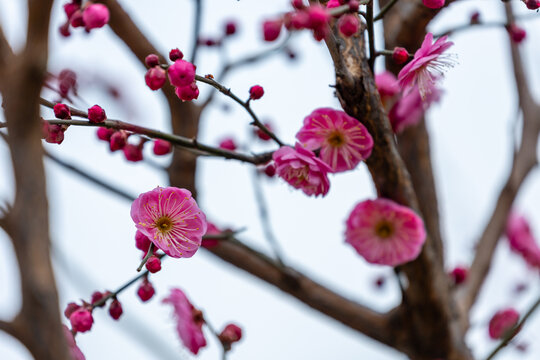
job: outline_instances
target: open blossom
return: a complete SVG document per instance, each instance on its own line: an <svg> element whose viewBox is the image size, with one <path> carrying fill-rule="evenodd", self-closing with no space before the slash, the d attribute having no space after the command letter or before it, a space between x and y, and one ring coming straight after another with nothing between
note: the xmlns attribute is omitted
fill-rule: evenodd
<svg viewBox="0 0 540 360"><path fill-rule="evenodd" d="M540 248L537 244L531 231L530 226L526 218L515 213L512 213L507 220L506 229L506 235L509 241L510 246L513 251L521 255L530 266L540 268Z"/></svg>
<svg viewBox="0 0 540 360"><path fill-rule="evenodd" d="M404 94L394 105L391 109L388 115L394 132L399 133L408 127L413 126L419 123L428 107L433 103L439 101L440 97L440 91L435 87L432 88L430 93L427 94L423 100L418 87L414 87L414 89L409 92Z"/></svg>
<svg viewBox="0 0 540 360"><path fill-rule="evenodd" d="M428 32L421 46L416 52L412 61L403 68L398 75L398 80L400 85L406 93L417 85L422 98L425 98L427 94L431 92L437 79L443 75L445 68L453 66L453 60L447 55L442 53L454 44L451 42L447 41L447 36L442 36L433 43L433 34Z"/></svg>
<svg viewBox="0 0 540 360"><path fill-rule="evenodd" d="M206 341L202 329L204 319L200 311L194 307L186 296L180 289L174 287L168 297L163 300L163 303L170 304L174 307L174 313L177 322L176 327L179 336L183 344L195 355L198 353L199 349L206 346Z"/></svg>
<svg viewBox="0 0 540 360"><path fill-rule="evenodd" d="M320 159L330 166L332 172L340 172L353 169L362 161L370 156L373 145L373 140L364 125L354 118L348 115L344 112L328 108L321 108L315 110L304 119L304 124L296 136L299 141L309 150L315 150L320 148Z"/></svg>
<svg viewBox="0 0 540 360"><path fill-rule="evenodd" d="M131 209L131 216L138 230L149 238L157 248L161 249L168 255L176 258L193 256L201 244L201 240L207 229L206 216L200 209L188 190L172 187L163 188L158 187L153 190L142 194L133 202Z"/></svg>
<svg viewBox="0 0 540 360"><path fill-rule="evenodd" d="M495 340L503 338L509 330L510 330L518 323L520 316L516 310L512 308L508 308L496 312L492 318L489 323L489 337Z"/></svg>
<svg viewBox="0 0 540 360"><path fill-rule="evenodd" d="M316 196L321 195L325 196L328 193L330 185L327 173L332 170L328 165L315 156L313 152L304 148L298 142L294 149L287 146L282 147L273 153L273 159L275 163L277 174L295 188L300 189L309 196L314 195Z"/></svg>
<svg viewBox="0 0 540 360"><path fill-rule="evenodd" d="M423 221L414 211L407 207L398 204L388 199L365 200L356 205L346 222L346 241L354 247L357 252L365 258L368 262L376 264L395 266L403 264L413 260L419 255L426 237Z"/></svg>

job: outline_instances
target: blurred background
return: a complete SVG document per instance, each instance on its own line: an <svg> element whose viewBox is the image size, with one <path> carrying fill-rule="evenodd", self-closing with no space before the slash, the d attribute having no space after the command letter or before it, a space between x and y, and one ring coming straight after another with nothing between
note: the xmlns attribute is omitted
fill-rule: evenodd
<svg viewBox="0 0 540 360"><path fill-rule="evenodd" d="M134 286L118 296L125 312L118 322L111 319L104 309L96 309L93 330L75 338L87 359L192 359L178 339L171 308L160 303L172 287L181 287L216 329L234 321L244 329L243 341L235 345L228 359L406 359L403 355L339 324L270 286L201 250L191 259L166 259L162 271L151 277L157 295L147 303L140 303ZM427 114L446 251L446 268L469 264L474 254L474 245L484 227L509 168L516 121L520 127L506 31L502 28L476 27L451 35L458 63L445 74L443 100L431 108ZM354 171L331 176L331 192L323 199L310 198L276 178L260 177L273 229L284 254L284 260L342 294L384 312L400 302L399 288L390 267L369 265L344 241L345 219L357 202L376 196L364 163ZM129 214L130 203L46 160L53 255L62 311L68 302L88 299L94 290L116 289L135 275L141 252L134 247L135 228ZM105 108L109 118L169 131L167 103L161 93L149 91L144 82L145 69L107 27L87 33L76 28L68 39L57 32L65 20L61 1L56 1L52 12L49 69L54 75L67 68L77 72L80 98L74 104L83 110L97 103ZM223 82L242 98L247 98L250 86L263 85L266 95L251 105L261 120L271 122L280 138L291 144L305 116L318 107L341 108L330 85L335 83L332 61L324 44L316 42L308 31L294 35L289 44L294 60L284 51L231 73ZM253 166L220 159L199 158L197 179L200 207L219 228L246 229L238 237L255 248L271 253L264 238L254 195ZM288 0L264 2L253 0L204 0L201 36L219 38L227 21L236 20L239 32L227 40L223 48L201 47L196 65L198 74L216 74L223 63L276 46L262 42L262 21L290 9ZM97 140L94 128L69 128L61 145L43 144L49 152L92 173L135 196L167 183L166 173L154 165L167 165L169 159L155 157L147 145L144 162L128 163L121 152L110 153L107 144ZM488 279L474 311L467 340L477 358L483 358L497 343L489 339L486 325L494 312L509 305L523 313L540 294L538 276L501 240ZM177 46L188 56L192 45L194 0L132 1L120 2L162 54ZM229 135L249 151L272 150L273 145L255 140L248 113L220 93L202 117L199 141L216 145ZM456 2L443 11L429 27L434 34L469 22L470 14L479 10L482 20L505 22L503 5L499 1L469 0ZM0 319L11 319L20 307L18 271L9 238L0 231ZM533 91L540 96L540 14L519 23L528 33L521 46ZM0 0L0 23L16 52L26 37L26 1ZM540 236L540 179L537 169L528 177L514 206L528 217L536 236ZM498 355L500 359L539 359L540 313L532 316L515 342L526 346L525 353L512 345ZM0 141L0 200L13 200L14 186L7 147ZM7 335L0 332L0 358L11 360L32 359L24 347ZM197 357L204 360L221 358L221 345L207 332L208 345ZM516 13L533 14L523 3L514 2ZM201 83L199 101L204 101L211 89ZM378 23L377 49L382 47L382 26ZM53 110L42 108L43 118L53 118ZM42 95L53 102L58 96L46 90ZM384 59L377 59L376 72L384 70ZM380 276L386 280L380 288L374 284ZM523 283L525 290L515 291Z"/></svg>

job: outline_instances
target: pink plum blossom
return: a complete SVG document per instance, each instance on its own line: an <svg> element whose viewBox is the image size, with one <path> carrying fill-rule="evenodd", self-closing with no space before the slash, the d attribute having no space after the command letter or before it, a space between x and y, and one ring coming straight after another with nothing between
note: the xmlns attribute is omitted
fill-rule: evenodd
<svg viewBox="0 0 540 360"><path fill-rule="evenodd" d="M495 340L503 338L509 330L516 326L519 320L520 316L516 310L512 308L508 308L496 312L492 318L489 323L489 334L490 338Z"/></svg>
<svg viewBox="0 0 540 360"><path fill-rule="evenodd" d="M400 265L416 259L420 253L426 237L423 220L410 208L400 205L388 199L381 199L363 201L356 205L346 222L346 242L353 246L355 250L369 262L376 264L394 266Z"/></svg>
<svg viewBox="0 0 540 360"><path fill-rule="evenodd" d="M353 169L362 161L366 159L370 156L373 145L373 139L365 127L359 121L343 112L329 108L321 108L315 110L305 118L303 126L296 136L306 149L311 150L315 150L320 148L320 159L330 166L332 172L340 172Z"/></svg>
<svg viewBox="0 0 540 360"><path fill-rule="evenodd" d="M206 341L202 330L202 326L204 323L204 319L201 312L193 306L184 293L179 288L174 288L168 297L163 300L163 303L170 304L174 307L174 314L177 322L176 327L179 336L182 342L192 353L196 355L202 347L206 347Z"/></svg>
<svg viewBox="0 0 540 360"><path fill-rule="evenodd" d="M380 73L375 76L375 82L379 93L381 97L381 99L390 98L398 94L400 90L397 79L394 74L388 71L383 71L385 72Z"/></svg>
<svg viewBox="0 0 540 360"><path fill-rule="evenodd" d="M138 230L149 238L157 248L161 249L168 255L176 258L193 256L201 244L201 240L207 229L206 216L200 209L188 190L172 187L164 188L158 187L153 190L142 194L133 202L131 209L131 216Z"/></svg>
<svg viewBox="0 0 540 360"><path fill-rule="evenodd" d="M287 146L282 147L273 153L273 157L276 167L276 173L282 178L295 188L300 189L309 196L313 195L317 196L320 195L324 196L328 193L330 185L327 173L331 171L331 168L321 160L311 151L302 147L298 142L294 149Z"/></svg>
<svg viewBox="0 0 540 360"><path fill-rule="evenodd" d="M407 64L398 74L398 80L400 85L406 93L411 90L417 85L423 100L429 92L430 93L434 87L436 80L444 74L445 68L453 66L453 61L449 55L442 53L454 44L451 42L447 41L447 36L442 36L433 43L433 34L428 32L420 48L416 52L412 61Z"/></svg>
<svg viewBox="0 0 540 360"><path fill-rule="evenodd" d="M512 213L507 220L506 229L506 235L509 241L510 246L513 251L521 255L530 266L533 267L540 268L540 249L533 235L528 222L526 218L515 213Z"/></svg>
<svg viewBox="0 0 540 360"><path fill-rule="evenodd" d="M214 224L210 222L207 222L207 231L205 235L208 237L208 236L215 235L220 235L222 234L222 230L221 230ZM202 240L202 246L206 248L210 248L218 245L219 244L219 240L217 239L207 238Z"/></svg>
<svg viewBox="0 0 540 360"><path fill-rule="evenodd" d="M63 325L62 326L67 345L70 353L73 360L84 360L86 359L84 355L77 345L74 337L72 332L69 330L67 326Z"/></svg>
<svg viewBox="0 0 540 360"><path fill-rule="evenodd" d="M414 89L409 92L404 94L402 98L397 101L391 109L388 115L394 132L399 133L411 126L417 125L421 120L427 108L434 102L440 101L440 91L435 87L432 88L430 94L429 92L423 100L419 90L416 86Z"/></svg>

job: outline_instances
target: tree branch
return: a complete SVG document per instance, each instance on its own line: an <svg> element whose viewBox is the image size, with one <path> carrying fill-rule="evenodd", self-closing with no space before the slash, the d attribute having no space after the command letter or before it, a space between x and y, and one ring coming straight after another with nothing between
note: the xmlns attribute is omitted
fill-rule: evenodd
<svg viewBox="0 0 540 360"><path fill-rule="evenodd" d="M505 183L499 194L498 199L492 214L477 244L475 257L471 266L465 286L460 289L459 298L463 311L468 312L474 304L490 268L494 252L499 239L502 234L514 200L525 179L538 162L536 152L540 130L540 105L535 102L529 89L520 53L517 45L509 39L513 65L513 71L519 98L519 102L523 115L523 127L521 137L521 143L514 157L512 167ZM514 19L510 2L506 2L505 6L508 22L512 23Z"/></svg>

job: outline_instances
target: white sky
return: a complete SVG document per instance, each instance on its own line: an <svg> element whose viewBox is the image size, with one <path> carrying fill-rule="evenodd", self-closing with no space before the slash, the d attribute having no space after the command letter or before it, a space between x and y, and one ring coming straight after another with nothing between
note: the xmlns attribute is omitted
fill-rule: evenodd
<svg viewBox="0 0 540 360"><path fill-rule="evenodd" d="M125 312L117 323L103 310L94 311L95 323L91 331L76 338L87 359L187 359L191 357L178 340L169 308L159 303L171 287L181 287L217 329L232 320L242 326L245 336L228 357L232 359L404 359L403 355L373 341L316 312L292 298L200 250L192 259L166 260L163 270L151 278L158 294L148 303L142 305L135 294L136 286L119 295ZM471 262L474 244L484 225L509 168L510 130L517 106L509 59L506 33L501 29L475 29L452 36L459 63L446 74L443 101L429 112L429 125L449 267ZM370 266L343 242L344 221L355 203L375 195L364 164L355 171L331 177L331 191L325 199L309 198L279 180L264 180L264 189L276 235L285 253L285 260L334 289L380 311L393 307L400 298L393 278L383 290L376 291L371 283L379 274L392 275L390 267ZM140 257L134 246L135 229L129 214L130 204L80 179L56 165L46 161L54 258L62 311L67 302L89 297L94 290L114 289L133 277ZM61 38L56 30L63 23L62 2L56 2L51 23L50 72L57 73L68 66L80 76L81 109L97 103L105 108L109 117L167 130L166 103L160 95L145 88L144 69L107 27L89 34L75 30L69 39ZM299 58L291 63L283 54L231 75L225 83L241 97L247 97L249 87L257 83L264 87L266 96L252 105L260 118L272 120L280 137L291 144L303 118L318 106L340 107L329 85L335 81L327 49L304 32L291 42ZM263 238L254 200L250 166L216 159L200 159L198 172L199 204L211 220L221 226L247 229L240 237L254 247L269 250ZM509 304L523 311L539 296L538 275L528 270L504 241L496 252L496 262L474 313L468 341L478 358L482 358L497 344L488 340L486 324L493 312ZM90 171L136 195L167 183L166 175L145 164L126 163L121 153L109 154L106 144L96 141L94 129L70 127L62 146L46 144L47 150ZM226 19L238 19L240 34L231 40L226 51L232 59L264 49L260 26L262 20L288 9L286 0L261 3L254 0L206 0L202 35L218 35ZM154 2L135 0L121 2L162 53L176 46L190 56L192 0ZM250 139L249 116L226 98L217 96L216 105L204 113L199 140L214 144L228 134L246 145ZM10 319L20 307L18 278L11 246L5 234L0 233L0 319ZM480 9L484 20L504 20L500 1L472 0L457 2L444 11L432 26L434 33L465 22L474 9ZM25 36L25 1L0 0L0 23L16 50ZM540 70L537 65L540 52L540 21L533 20L523 24L529 33L523 48L531 82L538 98L540 87ZM536 233L540 237L539 178L535 170L521 190L516 206L528 216ZM525 355L510 348L501 353L499 359L538 359L540 319L537 313L517 338L530 346ZM0 143L0 199L13 199L13 185L7 148ZM13 339L0 332L0 358L12 360L31 359L27 351ZM214 73L224 56L215 50L201 49L197 65L199 74ZM221 348L207 332L209 346L198 354L200 359L213 360L220 358ZM103 93L103 83L117 86L123 96L120 102ZM529 283L529 289L517 298L511 290L520 280ZM209 90L201 83L202 100ZM44 108L43 116L51 118L53 112ZM148 147L146 156L155 160Z"/></svg>

